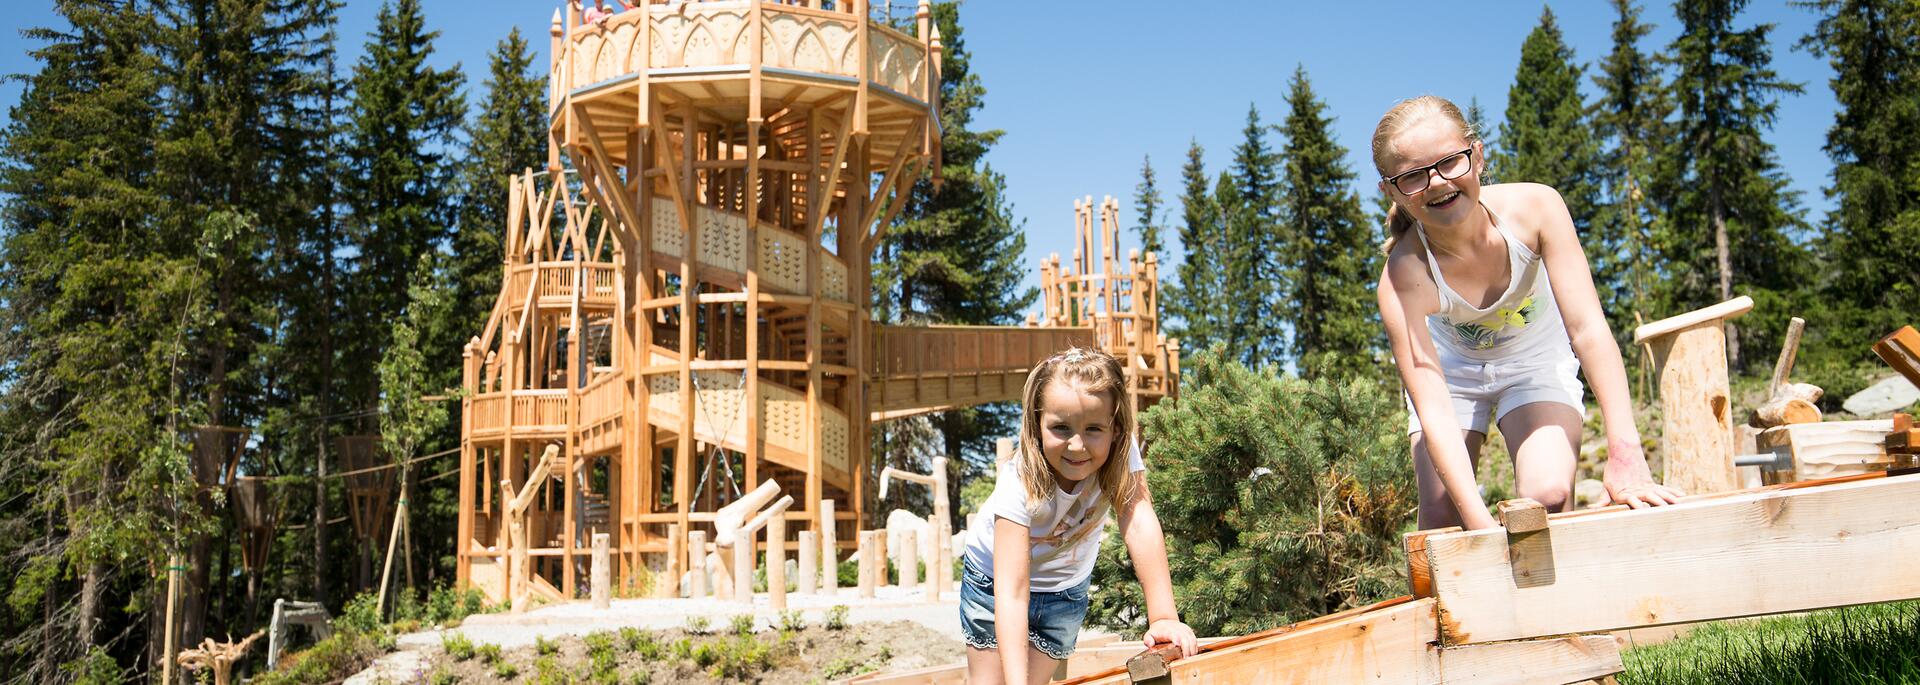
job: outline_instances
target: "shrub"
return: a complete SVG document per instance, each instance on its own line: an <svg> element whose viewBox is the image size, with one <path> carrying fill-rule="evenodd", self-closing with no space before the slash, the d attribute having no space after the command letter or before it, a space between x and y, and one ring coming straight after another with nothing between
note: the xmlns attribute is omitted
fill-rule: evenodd
<svg viewBox="0 0 1920 685"><path fill-rule="evenodd" d="M737 636L746 636L754 633L755 623L754 617L751 614L735 615L730 622L730 632Z"/></svg>
<svg viewBox="0 0 1920 685"><path fill-rule="evenodd" d="M585 636L583 640L589 655L604 653L612 655L615 645L615 634L609 631L595 631Z"/></svg>
<svg viewBox="0 0 1920 685"><path fill-rule="evenodd" d="M791 632L804 630L806 626L803 613L798 610L784 610L779 612L778 621L779 630Z"/></svg>
<svg viewBox="0 0 1920 685"><path fill-rule="evenodd" d="M1243 634L1384 599L1405 590L1405 567L1400 535L1411 525L1416 503L1414 479L1406 457L1405 414L1403 399L1369 375L1346 381L1282 377L1271 367L1257 372L1207 353L1199 356L1185 379L1181 402L1160 404L1144 415L1144 433L1153 437L1147 477L1167 543L1170 569L1182 615L1198 634ZM1123 631L1144 630L1144 603L1122 540L1110 531L1101 549L1093 582L1101 587L1089 608L1089 622Z"/></svg>
<svg viewBox="0 0 1920 685"><path fill-rule="evenodd" d="M475 646L464 634L457 632L447 632L442 634L441 638L443 649L447 655L457 661L465 661L473 657L475 653Z"/></svg>
<svg viewBox="0 0 1920 685"><path fill-rule="evenodd" d="M378 607L379 599L373 591L367 591L354 596L346 603L339 618L335 619L334 624L338 629L364 633L370 633L382 628L383 622L380 617Z"/></svg>
<svg viewBox="0 0 1920 685"><path fill-rule="evenodd" d="M540 656L535 662L530 682L534 685L572 685L573 678L561 667L553 655Z"/></svg>
<svg viewBox="0 0 1920 685"><path fill-rule="evenodd" d="M493 674L498 678L505 680L510 680L515 679L518 675L518 670L516 666L509 661L501 660L494 663Z"/></svg>
<svg viewBox="0 0 1920 685"><path fill-rule="evenodd" d="M556 654L558 650L558 646L557 642L547 640L544 636L540 636L536 635L534 646L537 653L543 656L550 656Z"/></svg>
<svg viewBox="0 0 1920 685"><path fill-rule="evenodd" d="M773 651L771 646L763 643L750 636L740 636L728 641L721 642L713 652L714 661L710 664L709 675L717 679L750 679L771 668L773 661Z"/></svg>
<svg viewBox="0 0 1920 685"><path fill-rule="evenodd" d="M456 674L443 668L434 670L429 679L429 685L455 685L461 681L460 677Z"/></svg>
<svg viewBox="0 0 1920 685"><path fill-rule="evenodd" d="M382 641L364 632L342 628L306 650L284 656L277 669L257 676L248 682L257 685L299 685L340 681L367 668L380 655L388 651L380 645Z"/></svg>
<svg viewBox="0 0 1920 685"><path fill-rule="evenodd" d="M848 605L835 605L827 610L823 623L823 626L828 630L832 630L836 631L844 629L847 625L849 610Z"/></svg>
<svg viewBox="0 0 1920 685"><path fill-rule="evenodd" d="M425 619L428 623L439 624L455 624L470 615L484 613L487 609L484 596L476 587L460 590L447 585L442 585L430 590L425 608Z"/></svg>
<svg viewBox="0 0 1920 685"><path fill-rule="evenodd" d="M97 646L92 646L85 657L61 668L66 671L75 675L74 684L79 685L117 685L125 681L124 675L120 670L118 664L104 648Z"/></svg>
<svg viewBox="0 0 1920 685"><path fill-rule="evenodd" d="M709 618L703 615L690 615L685 620L684 631L690 634L697 635L704 635L709 632L711 624Z"/></svg>
<svg viewBox="0 0 1920 685"><path fill-rule="evenodd" d="M674 643L670 652L675 658L684 660L692 658L692 652L693 650L691 640L685 638L681 638Z"/></svg>
<svg viewBox="0 0 1920 685"><path fill-rule="evenodd" d="M488 643L479 645L475 648L475 652L485 664L494 665L501 661L502 652L500 647L495 644Z"/></svg>

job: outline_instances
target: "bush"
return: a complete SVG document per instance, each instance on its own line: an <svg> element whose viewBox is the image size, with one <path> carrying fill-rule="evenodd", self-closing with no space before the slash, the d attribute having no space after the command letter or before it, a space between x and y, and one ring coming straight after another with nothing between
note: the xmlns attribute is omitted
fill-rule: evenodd
<svg viewBox="0 0 1920 685"><path fill-rule="evenodd" d="M430 591L425 609L425 619L428 623L439 624L455 624L470 615L484 613L488 610L484 596L477 588L459 590L447 585L441 585Z"/></svg>
<svg viewBox="0 0 1920 685"><path fill-rule="evenodd" d="M380 655L387 651L381 647L378 640L364 632L342 627L331 636L318 642L306 650L284 656L276 670L258 675L248 682L254 685L298 685L316 683L337 682L365 669Z"/></svg>
<svg viewBox="0 0 1920 685"><path fill-rule="evenodd" d="M458 675L442 668L434 670L429 679L429 685L457 685L461 680Z"/></svg>
<svg viewBox="0 0 1920 685"><path fill-rule="evenodd" d="M711 624L709 618L703 615L690 615L685 620L684 628L685 632L694 635L705 635L709 632Z"/></svg>
<svg viewBox="0 0 1920 685"><path fill-rule="evenodd" d="M498 678L504 680L512 680L518 676L518 670L516 666L509 661L501 660L494 663L493 674Z"/></svg>
<svg viewBox="0 0 1920 685"><path fill-rule="evenodd" d="M730 631L733 635L740 636L753 635L755 627L755 619L751 614L735 615L730 621Z"/></svg>
<svg viewBox="0 0 1920 685"><path fill-rule="evenodd" d="M488 643L479 645L475 649L476 654L486 665L494 665L500 663L502 655L501 648L495 644Z"/></svg>
<svg viewBox="0 0 1920 685"><path fill-rule="evenodd" d="M1144 434L1151 437L1148 482L1165 536L1177 603L1186 622L1202 635L1244 634L1373 602L1405 592L1405 567L1400 535L1412 525L1417 497L1404 434L1405 410L1401 397L1370 376L1344 382L1280 377L1272 367L1256 372L1208 353L1195 358L1179 403L1160 403L1143 417ZM1089 622L1136 634L1145 628L1144 603L1122 540L1111 528L1097 560Z"/></svg>
<svg viewBox="0 0 1920 685"><path fill-rule="evenodd" d="M475 653L475 646L464 634L457 632L448 632L442 634L441 638L443 649L447 655L457 661L465 661L473 657Z"/></svg>
<svg viewBox="0 0 1920 685"><path fill-rule="evenodd" d="M701 666L710 666L709 675L717 679L731 679L748 680L771 668L773 663L773 647L759 641L749 635L736 637L732 640L719 643L711 653L712 661Z"/></svg>
<svg viewBox="0 0 1920 685"><path fill-rule="evenodd" d="M848 605L835 605L827 610L823 623L823 626L828 630L832 630L836 631L844 629L847 625L849 610Z"/></svg>
<svg viewBox="0 0 1920 685"><path fill-rule="evenodd" d="M103 647L91 646L84 658L61 668L66 671L74 674L74 685L116 685L126 681L116 661Z"/></svg>
<svg viewBox="0 0 1920 685"><path fill-rule="evenodd" d="M674 643L670 652L675 658L684 660L692 658L693 649L691 640L685 638L681 638Z"/></svg>
<svg viewBox="0 0 1920 685"><path fill-rule="evenodd" d="M334 624L337 629L364 633L370 633L383 627L378 607L379 599L372 590L358 594L347 601L339 618L335 619Z"/></svg>
<svg viewBox="0 0 1920 685"><path fill-rule="evenodd" d="M791 632L804 630L806 626L803 613L798 610L784 610L779 612L778 623L779 630L784 631Z"/></svg>
<svg viewBox="0 0 1920 685"><path fill-rule="evenodd" d="M544 656L550 656L558 653L558 646L557 642L547 640L544 636L536 635L534 646L537 654Z"/></svg>

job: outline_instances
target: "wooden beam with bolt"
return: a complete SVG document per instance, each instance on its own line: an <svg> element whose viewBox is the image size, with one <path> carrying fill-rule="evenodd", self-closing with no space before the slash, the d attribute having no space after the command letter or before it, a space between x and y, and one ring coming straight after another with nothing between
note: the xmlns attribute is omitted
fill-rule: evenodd
<svg viewBox="0 0 1920 685"><path fill-rule="evenodd" d="M1742 296L1712 306L1638 327L1633 342L1650 346L1658 372L1663 424L1662 449L1666 459L1665 484L1693 494L1738 490L1728 384L1725 322L1752 310L1753 299Z"/></svg>

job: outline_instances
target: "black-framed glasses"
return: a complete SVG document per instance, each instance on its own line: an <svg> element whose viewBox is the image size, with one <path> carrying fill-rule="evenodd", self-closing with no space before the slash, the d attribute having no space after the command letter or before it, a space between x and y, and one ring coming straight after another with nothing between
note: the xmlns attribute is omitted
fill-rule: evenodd
<svg viewBox="0 0 1920 685"><path fill-rule="evenodd" d="M1467 173L1471 168L1472 148L1468 148L1442 158L1433 164L1412 169L1383 180L1389 183L1404 195L1410 196L1421 192L1428 188L1430 183L1430 172L1437 172L1442 179L1449 180L1455 179Z"/></svg>

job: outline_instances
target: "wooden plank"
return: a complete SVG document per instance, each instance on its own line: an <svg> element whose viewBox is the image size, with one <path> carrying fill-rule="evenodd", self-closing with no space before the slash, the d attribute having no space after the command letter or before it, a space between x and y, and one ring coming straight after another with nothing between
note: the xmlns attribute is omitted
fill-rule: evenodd
<svg viewBox="0 0 1920 685"><path fill-rule="evenodd" d="M1784 449L1793 457L1796 479L1801 480L1847 475L1886 469L1892 461L1886 450L1885 440L1893 428L1893 421L1888 419L1857 421L1838 421L1778 426L1764 431L1757 437L1757 445L1761 450Z"/></svg>
<svg viewBox="0 0 1920 685"><path fill-rule="evenodd" d="M1332 615L1236 640L1227 640L1207 646L1200 654L1168 664L1172 682L1233 683L1420 683L1432 674L1427 646L1434 636L1435 600L1407 598L1357 611ZM1067 681L1074 684L1122 685L1131 682L1125 670Z"/></svg>
<svg viewBox="0 0 1920 685"><path fill-rule="evenodd" d="M1449 645L1522 639L1778 613L1920 597L1920 577L1905 570L1920 557L1920 509L1912 505L1920 493L1920 475L1851 479L1813 487L1763 489L1642 510L1557 515L1551 518L1553 583L1516 588L1502 529L1432 533L1423 540L1439 609L1442 642Z"/></svg>
<svg viewBox="0 0 1920 685"><path fill-rule="evenodd" d="M1579 635L1560 638L1451 647L1428 646L1436 667L1430 682L1451 685L1532 685L1540 683L1576 683L1612 675L1623 670L1618 641L1610 635Z"/></svg>
<svg viewBox="0 0 1920 685"><path fill-rule="evenodd" d="M1754 301L1748 296L1742 295L1715 305L1640 326L1634 330L1634 344L1647 343L1650 339L1692 327L1699 324L1736 317L1746 313L1753 307Z"/></svg>
<svg viewBox="0 0 1920 685"><path fill-rule="evenodd" d="M1920 331L1916 331L1913 326L1904 326L1876 343L1873 348L1874 352L1909 381L1920 386Z"/></svg>

